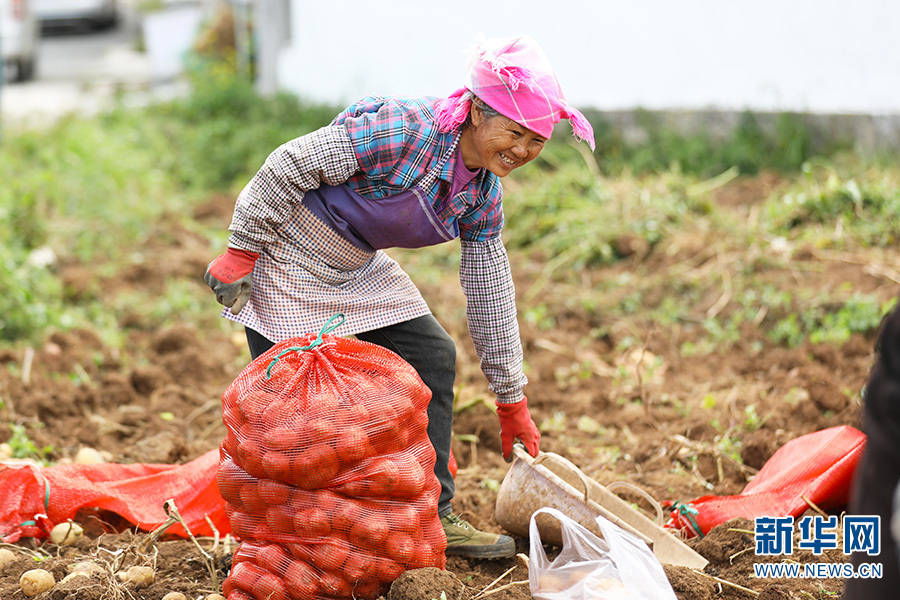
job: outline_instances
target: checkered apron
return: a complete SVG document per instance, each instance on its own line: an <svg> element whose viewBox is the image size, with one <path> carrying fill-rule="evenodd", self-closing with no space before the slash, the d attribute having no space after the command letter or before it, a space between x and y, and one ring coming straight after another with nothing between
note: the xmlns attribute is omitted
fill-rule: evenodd
<svg viewBox="0 0 900 600"><path fill-rule="evenodd" d="M300 202L287 220L277 231L278 239L263 249L253 271L253 287L249 302L238 315L232 315L228 309L223 310L222 316L253 329L274 342L320 330L326 321L337 312L344 313L346 320L335 333L339 335L348 335L391 325L429 314L430 310L418 290L397 262L380 250L370 251L357 247L338 233ZM431 183L455 151L458 138L435 166L415 187L422 188Z"/></svg>

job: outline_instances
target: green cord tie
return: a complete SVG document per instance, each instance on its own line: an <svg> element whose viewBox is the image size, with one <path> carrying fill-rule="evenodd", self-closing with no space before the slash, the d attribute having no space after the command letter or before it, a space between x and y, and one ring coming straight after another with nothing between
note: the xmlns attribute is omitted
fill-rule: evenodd
<svg viewBox="0 0 900 600"><path fill-rule="evenodd" d="M310 350L318 346L323 343L323 336L330 333L345 322L345 317L343 313L335 313L325 324L320 331L316 339L306 346L300 347L293 347L287 348L278 354L270 363L266 371L266 378L271 379L271 371L280 358L285 355L292 352L297 352Z"/></svg>
<svg viewBox="0 0 900 600"><path fill-rule="evenodd" d="M676 501L671 504L671 509L679 512L688 522L697 535L702 538L704 535L695 518L699 513L695 507L689 503L683 503L679 501Z"/></svg>
<svg viewBox="0 0 900 600"><path fill-rule="evenodd" d="M42 477L44 484L44 501L45 515L35 515L36 517L41 516L47 517L45 512L49 510L50 488L50 484L48 479ZM20 527L33 526L37 526L37 520L29 520L20 524Z"/></svg>

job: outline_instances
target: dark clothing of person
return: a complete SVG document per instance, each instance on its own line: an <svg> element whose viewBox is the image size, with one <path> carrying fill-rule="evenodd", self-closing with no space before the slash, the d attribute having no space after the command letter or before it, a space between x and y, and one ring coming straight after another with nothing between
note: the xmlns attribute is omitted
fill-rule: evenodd
<svg viewBox="0 0 900 600"><path fill-rule="evenodd" d="M869 515L880 515L880 556L869 556L865 553L854 553L851 560L854 565L869 562L882 564L883 575L882 579L848 579L845 585L844 600L892 600L900 597L900 567L898 563L897 542L892 535L891 526L894 493L900 479L900 303L885 319L876 347L877 359L865 389L863 427L868 439L864 452L855 474L848 514Z"/></svg>

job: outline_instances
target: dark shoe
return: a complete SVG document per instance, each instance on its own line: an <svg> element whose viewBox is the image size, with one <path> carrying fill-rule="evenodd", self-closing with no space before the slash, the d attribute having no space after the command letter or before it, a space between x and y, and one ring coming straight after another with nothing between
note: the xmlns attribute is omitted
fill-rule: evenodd
<svg viewBox="0 0 900 600"><path fill-rule="evenodd" d="M448 556L452 555L470 558L504 558L513 556L515 552L515 541L510 537L499 534L483 532L476 529L469 523L453 513L448 513L441 521L447 540L447 547L445 553Z"/></svg>

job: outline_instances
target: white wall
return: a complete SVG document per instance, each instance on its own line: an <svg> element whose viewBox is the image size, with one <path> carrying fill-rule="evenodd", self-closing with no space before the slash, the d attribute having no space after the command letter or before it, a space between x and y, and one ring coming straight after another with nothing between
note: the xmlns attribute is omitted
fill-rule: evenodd
<svg viewBox="0 0 900 600"><path fill-rule="evenodd" d="M368 93L384 94L445 95L462 84L468 46L479 32L489 36L529 33L545 47L571 103L605 109L628 108L705 108L874 113L900 113L900 2L893 0L628 0L605 1L545 0L454 0L448 3L419 0L383 0L378 3L346 0L291 0L292 45L281 53L278 68L281 85L309 99L346 103Z"/></svg>

